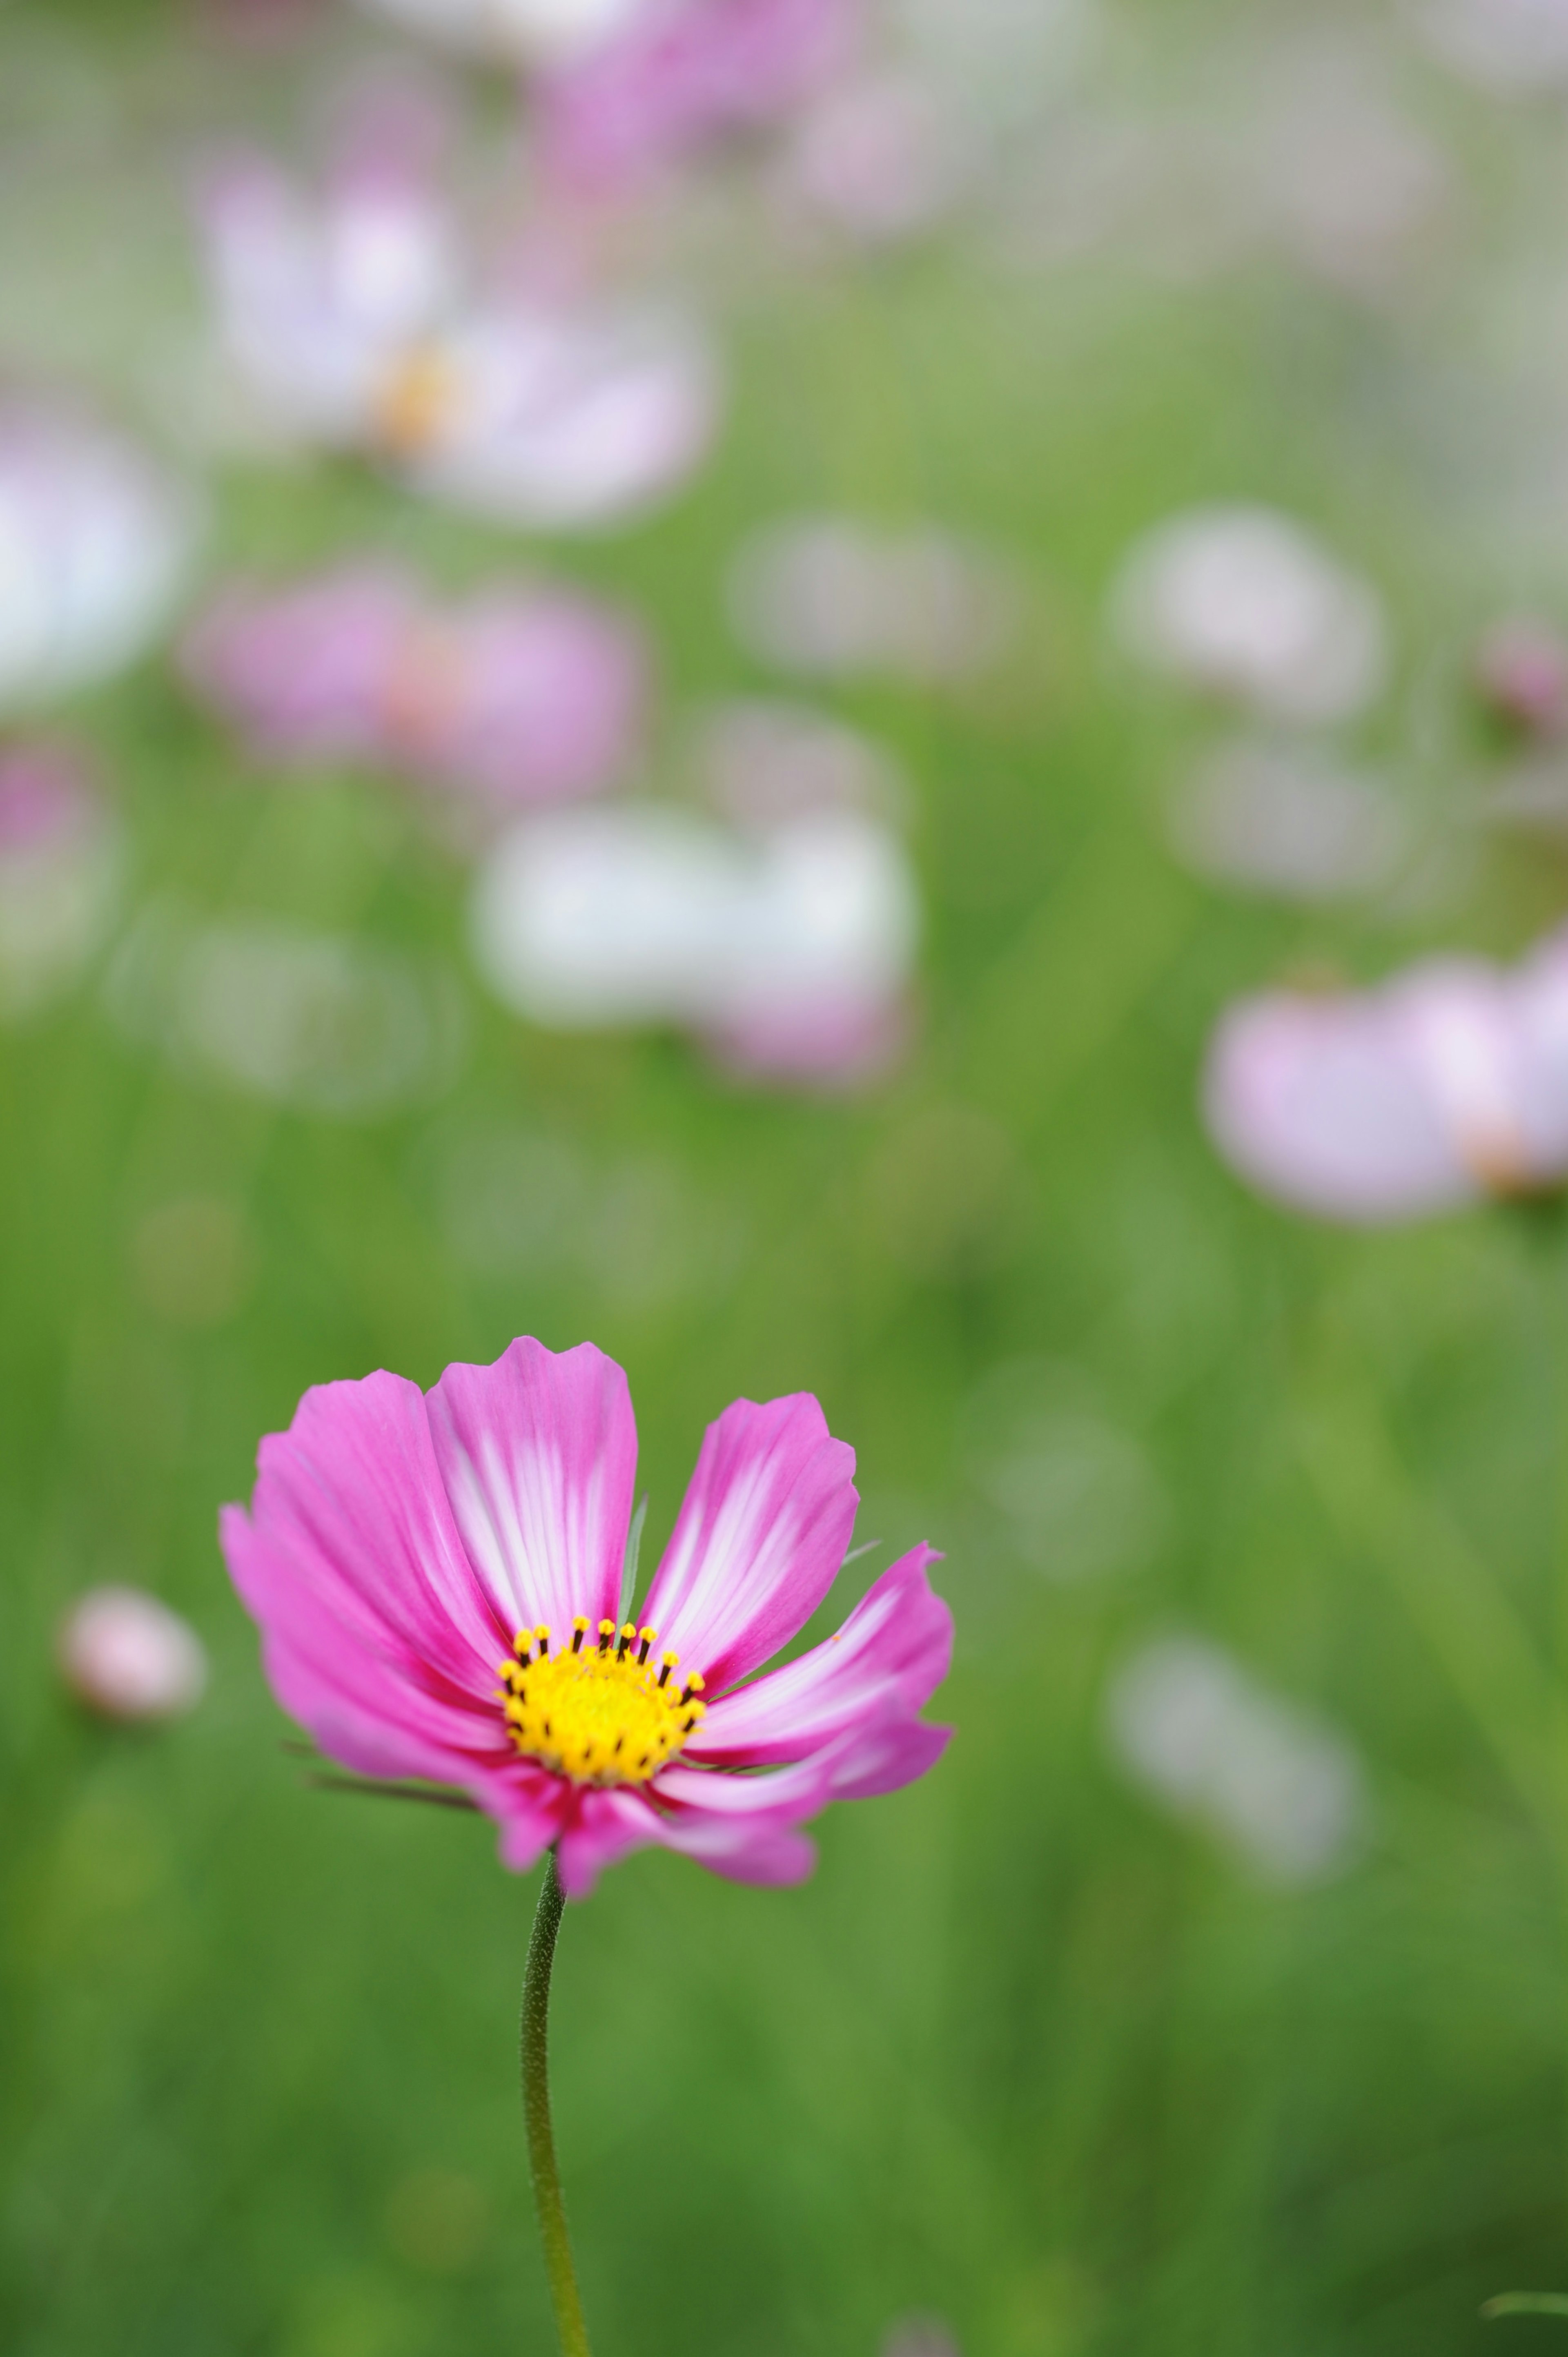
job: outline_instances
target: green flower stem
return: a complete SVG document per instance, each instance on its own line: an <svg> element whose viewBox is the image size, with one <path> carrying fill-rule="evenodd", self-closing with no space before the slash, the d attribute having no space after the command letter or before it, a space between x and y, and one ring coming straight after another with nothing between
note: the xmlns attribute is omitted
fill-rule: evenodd
<svg viewBox="0 0 1568 2357"><path fill-rule="evenodd" d="M548 2085L548 2015L551 1973L564 1900L553 1848L549 1852L529 1947L521 2018L521 2088L532 2187L546 2270L564 2357L590 2357L589 2342L573 2260L553 2136Z"/></svg>

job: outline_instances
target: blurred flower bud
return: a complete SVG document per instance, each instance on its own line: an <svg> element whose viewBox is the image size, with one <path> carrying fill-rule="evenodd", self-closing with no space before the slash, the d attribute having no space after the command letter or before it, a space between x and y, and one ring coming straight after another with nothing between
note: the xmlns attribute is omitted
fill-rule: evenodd
<svg viewBox="0 0 1568 2357"><path fill-rule="evenodd" d="M106 1717L127 1721L171 1718L186 1714L199 1703L208 1680L207 1652L194 1631L179 1615L152 1595L129 1586L107 1585L86 1592L67 1614L59 1636L59 1659L65 1682L80 1701Z"/></svg>
<svg viewBox="0 0 1568 2357"><path fill-rule="evenodd" d="M1475 653L1474 676L1477 692L1488 712L1529 737L1551 741L1568 732L1568 637L1551 624L1535 617L1519 616L1499 621L1485 633Z"/></svg>

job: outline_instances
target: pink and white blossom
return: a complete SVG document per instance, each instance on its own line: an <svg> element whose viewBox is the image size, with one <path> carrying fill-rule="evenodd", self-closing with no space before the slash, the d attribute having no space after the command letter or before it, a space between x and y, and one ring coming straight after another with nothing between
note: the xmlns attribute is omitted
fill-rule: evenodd
<svg viewBox="0 0 1568 2357"><path fill-rule="evenodd" d="M340 156L320 196L307 195L264 156L239 154L208 178L201 216L223 360L235 396L287 443L360 452L381 461L414 490L495 521L543 530L592 528L641 510L673 490L696 466L714 435L719 403L718 366L707 336L684 312L653 301L606 304L538 299L502 283L482 283L466 264L461 233L424 146L389 135L384 145L361 139Z"/></svg>
<svg viewBox="0 0 1568 2357"><path fill-rule="evenodd" d="M1208 1127L1225 1157L1258 1189L1309 1211L1351 1222L1390 1222L1559 1186L1568 1179L1568 930L1553 934L1516 968L1502 971L1477 958L1425 960L1377 989L1321 994L1276 990L1240 1003L1221 1022L1208 1055L1204 1092Z"/></svg>
<svg viewBox="0 0 1568 2357"><path fill-rule="evenodd" d="M74 1604L61 1625L57 1643L61 1674L77 1698L104 1717L128 1721L160 1720L186 1715L200 1700L209 1677L205 1648L188 1622L154 1595L126 1585L106 1585L90 1590Z"/></svg>
<svg viewBox="0 0 1568 2357"><path fill-rule="evenodd" d="M843 1086L876 1077L908 1039L909 985L918 928L918 901L906 851L891 829L853 810L811 812L753 839L671 808L633 807L555 816L521 826L497 845L478 877L471 920L476 962L498 997L534 1022L564 1029L668 1023L692 1031L723 1063L760 1079Z"/></svg>
<svg viewBox="0 0 1568 2357"><path fill-rule="evenodd" d="M918 1545L882 1575L834 1636L777 1671L754 1676L822 1604L845 1556L856 1510L853 1457L810 1395L734 1404L709 1427L670 1543L635 1622L620 1608L636 1470L636 1430L625 1374L589 1343L558 1355L523 1338L490 1366L452 1365L430 1392L385 1372L307 1391L287 1432L263 1440L252 1510L224 1509L220 1535L232 1578L263 1634L263 1665L276 1696L331 1758L367 1776L427 1779L461 1789L499 1822L503 1863L524 1871L552 1845L567 1894L585 1895L605 1866L640 1847L661 1844L737 1880L787 1884L809 1872L814 1853L799 1827L831 1802L897 1790L934 1765L949 1736L918 1716L949 1667L951 1619L926 1578L931 1550Z"/></svg>
<svg viewBox="0 0 1568 2357"><path fill-rule="evenodd" d="M203 698L236 724L263 757L293 764L343 762L395 770L435 787L463 790L499 809L574 799L603 791L628 764L639 737L648 690L648 662L641 634L630 620L583 595L526 583L495 585L466 602L446 606L430 598L405 572L360 565L271 592L237 583L220 593L187 634L181 655L186 676Z"/></svg>
<svg viewBox="0 0 1568 2357"><path fill-rule="evenodd" d="M0 710L29 710L110 677L148 648L166 620L193 550L197 512L191 495L126 438L59 405L15 397L0 400Z"/></svg>

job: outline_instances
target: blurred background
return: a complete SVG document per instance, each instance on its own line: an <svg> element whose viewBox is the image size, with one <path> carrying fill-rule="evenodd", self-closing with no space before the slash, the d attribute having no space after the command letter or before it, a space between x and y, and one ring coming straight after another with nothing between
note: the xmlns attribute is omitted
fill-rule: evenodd
<svg viewBox="0 0 1568 2357"><path fill-rule="evenodd" d="M484 1821L309 1790L215 1547L215 1516L310 1383L593 1339L629 1371L654 1548L669 1532L703 1427L732 1397L811 1389L858 1454L863 1512L830 1622L896 1553L929 1538L959 1626L949 1757L916 1789L823 1821L817 1878L797 1892L740 1890L663 1855L632 1858L565 1922L553 2026L558 2127L589 2319L608 2357L1099 2357L1549 2354L1562 2323L1477 2317L1489 2294L1567 2286L1568 1236L1550 1197L1568 1166L1568 1013L1553 929L1568 907L1568 7L1518 0L5 0L0 6L0 1466L2 2337L18 2357L402 2357L552 2343L516 2101L516 2007L532 1891L500 1872Z"/></svg>

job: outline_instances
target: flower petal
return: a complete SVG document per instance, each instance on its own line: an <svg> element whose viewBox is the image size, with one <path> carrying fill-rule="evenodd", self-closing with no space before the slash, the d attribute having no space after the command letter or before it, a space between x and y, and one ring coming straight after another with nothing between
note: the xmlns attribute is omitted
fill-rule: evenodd
<svg viewBox="0 0 1568 2357"><path fill-rule="evenodd" d="M241 1597L263 1630L268 1671L280 1698L335 1755L366 1767L378 1753L377 1772L450 1773L413 1760L414 1753L489 1751L499 1731L490 1700L496 1660L511 1633L463 1548L435 1463L423 1395L414 1384L381 1372L360 1382L338 1382L306 1392L286 1433L263 1439L252 1509L228 1508L220 1525L225 1555Z"/></svg>
<svg viewBox="0 0 1568 2357"><path fill-rule="evenodd" d="M570 1807L570 1792L564 1781L543 1770L525 1772L517 1777L513 1790L506 1795L505 1811L492 1807L492 1813L500 1815L500 1835L498 1848L502 1863L513 1872L528 1872L549 1845L559 1837L563 1821Z"/></svg>
<svg viewBox="0 0 1568 2357"><path fill-rule="evenodd" d="M570 1821L559 1840L558 1867L563 1889L569 1899L585 1898L591 1892L602 1869L637 1849L662 1839L660 1822L643 1794L623 1790L585 1790L575 1795Z"/></svg>
<svg viewBox="0 0 1568 2357"><path fill-rule="evenodd" d="M679 1652L688 1671L701 1669L710 1690L717 1692L768 1658L815 1611L838 1572L852 1533L858 1499L853 1482L854 1451L830 1436L822 1409L811 1394L797 1394L763 1405L737 1400L708 1428L672 1536L643 1608L643 1619L659 1628L660 1646Z"/></svg>
<svg viewBox="0 0 1568 2357"><path fill-rule="evenodd" d="M811 1839L793 1828L743 1821L731 1825L696 1812L689 1815L659 1823L658 1837L663 1845L729 1879L766 1887L780 1887L804 1880L815 1865L816 1848Z"/></svg>
<svg viewBox="0 0 1568 2357"><path fill-rule="evenodd" d="M918 1711L948 1674L953 1630L949 1608L930 1589L925 1567L939 1557L923 1544L890 1566L875 1582L836 1634L795 1661L716 1700L702 1723L699 1736L685 1746L685 1757L739 1768L798 1760L822 1748L865 1718L879 1716L891 1689L909 1711Z"/></svg>
<svg viewBox="0 0 1568 2357"><path fill-rule="evenodd" d="M616 1618L636 1469L636 1430L625 1374L617 1364L586 1342L559 1355L527 1337L515 1341L492 1366L451 1365L427 1397L434 1449L457 1528L473 1563L501 1603L509 1643L519 1629L545 1623L561 1641L576 1614Z"/></svg>

